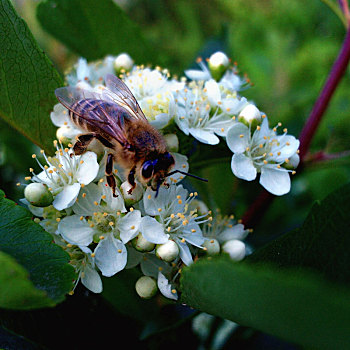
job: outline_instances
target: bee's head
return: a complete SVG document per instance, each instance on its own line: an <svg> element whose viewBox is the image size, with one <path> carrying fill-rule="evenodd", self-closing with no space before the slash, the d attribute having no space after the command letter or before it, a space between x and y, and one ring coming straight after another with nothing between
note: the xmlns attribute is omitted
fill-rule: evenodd
<svg viewBox="0 0 350 350"><path fill-rule="evenodd" d="M141 174L142 178L145 183L149 183L154 191L158 191L159 187L164 181L167 174L171 168L175 163L174 157L168 152L163 153L165 154L158 154L156 158L145 161L142 165L141 170Z"/></svg>

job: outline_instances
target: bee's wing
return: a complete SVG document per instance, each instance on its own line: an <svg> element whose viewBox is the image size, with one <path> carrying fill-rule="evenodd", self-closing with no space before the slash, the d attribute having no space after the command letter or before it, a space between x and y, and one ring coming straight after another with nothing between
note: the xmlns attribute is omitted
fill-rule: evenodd
<svg viewBox="0 0 350 350"><path fill-rule="evenodd" d="M124 82L112 74L107 74L105 78L105 83L108 89L104 89L102 92L103 97L109 101L116 103L125 109L130 113L132 117L137 119L147 121L147 119L141 109L137 101L130 90Z"/></svg>
<svg viewBox="0 0 350 350"><path fill-rule="evenodd" d="M96 93L82 89L70 87L63 87L55 90L56 97L57 97L61 104L78 116L86 121L90 124L100 129L115 139L124 146L128 144L124 129L124 123L125 113L114 113L114 115L110 115L106 109L106 101L103 100L101 94ZM114 106L118 109L118 105Z"/></svg>

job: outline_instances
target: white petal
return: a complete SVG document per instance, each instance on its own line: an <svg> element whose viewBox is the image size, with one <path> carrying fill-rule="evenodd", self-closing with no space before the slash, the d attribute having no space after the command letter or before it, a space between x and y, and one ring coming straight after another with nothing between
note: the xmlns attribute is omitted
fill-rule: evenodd
<svg viewBox="0 0 350 350"><path fill-rule="evenodd" d="M210 104L216 106L220 100L221 103L221 94L218 83L213 79L209 79L205 84L205 88L207 91L208 100Z"/></svg>
<svg viewBox="0 0 350 350"><path fill-rule="evenodd" d="M226 242L226 241L234 239L239 240L243 240L248 235L249 231L244 229L244 225L242 224L237 224L232 227L228 227L223 230L220 234L218 238L220 243Z"/></svg>
<svg viewBox="0 0 350 350"><path fill-rule="evenodd" d="M168 240L169 235L164 232L164 229L162 225L155 219L148 216L141 218L141 225L140 230L145 239L150 242L156 244L162 244L167 242Z"/></svg>
<svg viewBox="0 0 350 350"><path fill-rule="evenodd" d="M59 222L58 227L58 232L67 242L81 246L88 246L92 242L93 238L94 231L85 220L80 220L80 217L77 215L71 215L73 216L68 216L64 218Z"/></svg>
<svg viewBox="0 0 350 350"><path fill-rule="evenodd" d="M127 261L127 251L124 244L118 239L114 238L112 234L110 234L99 242L95 250L95 260L96 264L101 271L103 276L110 277L122 270L123 270L126 265Z"/></svg>
<svg viewBox="0 0 350 350"><path fill-rule="evenodd" d="M66 185L63 189L55 198L53 202L53 207L60 211L67 208L73 205L75 202L80 190L80 183L76 183L72 185Z"/></svg>
<svg viewBox="0 0 350 350"><path fill-rule="evenodd" d="M74 126L71 121L69 117L68 109L64 107L61 103L59 103L54 106L54 110L52 111L50 115L51 119L52 122L55 126L60 127L67 125L71 127L73 127Z"/></svg>
<svg viewBox="0 0 350 350"><path fill-rule="evenodd" d="M171 171L179 170L184 172L188 172L189 171L189 167L188 158L185 156L178 153L172 153L173 156L175 161L175 164L172 170ZM170 176L170 178L174 180L175 180L176 183L182 180L186 175L184 175L180 173L176 173Z"/></svg>
<svg viewBox="0 0 350 350"><path fill-rule="evenodd" d="M77 172L76 175L77 180L82 184L87 185L95 179L99 170L99 165L97 161L97 155L93 152L87 152L80 156L80 162L84 162L80 164Z"/></svg>
<svg viewBox="0 0 350 350"><path fill-rule="evenodd" d="M231 168L234 175L239 178L247 181L251 181L255 179L257 174L257 171L251 159L240 153L238 153L233 155L231 164Z"/></svg>
<svg viewBox="0 0 350 350"><path fill-rule="evenodd" d="M189 128L189 133L194 137L201 142L206 144L215 145L219 143L220 141L220 139L215 135L213 131L203 130L205 129L193 128Z"/></svg>
<svg viewBox="0 0 350 350"><path fill-rule="evenodd" d="M172 287L168 280L167 279L161 272L159 272L158 277L157 284L160 291L165 297L170 299L177 300L178 298L178 297L177 293L172 293Z"/></svg>
<svg viewBox="0 0 350 350"><path fill-rule="evenodd" d="M120 237L123 243L125 244L138 235L141 222L141 213L139 210L135 210L131 212L130 212L120 219L118 223L118 228L120 231Z"/></svg>
<svg viewBox="0 0 350 350"><path fill-rule="evenodd" d="M300 143L298 139L297 139L293 136L289 135L285 135L285 136L276 137L279 142L284 144L285 146L281 148L279 148L280 155L275 158L277 162L282 161L293 156L297 151L299 147ZM273 149L272 147L271 152L275 153L274 148Z"/></svg>
<svg viewBox="0 0 350 350"><path fill-rule="evenodd" d="M81 278L81 281L84 286L91 291L95 293L101 293L103 288L102 285L102 281L98 272L93 268L88 265L84 268Z"/></svg>
<svg viewBox="0 0 350 350"><path fill-rule="evenodd" d="M189 79L194 80L201 80L205 81L210 79L211 77L209 72L205 72L200 70L185 70L185 74Z"/></svg>
<svg viewBox="0 0 350 350"><path fill-rule="evenodd" d="M99 188L96 184L92 183L91 182L88 186L84 187L84 188L81 192L78 197L78 201L76 201L72 208L75 214L85 216L91 216L96 210L96 206L93 202L97 202L99 203L101 199L101 192ZM84 192L86 194L83 196Z"/></svg>
<svg viewBox="0 0 350 350"><path fill-rule="evenodd" d="M121 194L120 189L116 186L115 193L116 197L113 196L113 192L111 188L106 181L98 184L101 194L107 197L103 200L107 203L107 207L109 211L114 212L120 211L121 212L126 212L127 210L126 211L123 195Z"/></svg>
<svg viewBox="0 0 350 350"><path fill-rule="evenodd" d="M237 153L243 153L249 145L249 128L245 125L242 123L237 122L239 123L234 124L228 131L227 133L226 140L228 146L232 152Z"/></svg>
<svg viewBox="0 0 350 350"><path fill-rule="evenodd" d="M159 130L163 128L168 125L169 121L171 118L171 114L166 113L162 113L157 115L156 115L154 120L150 120L149 123L154 127Z"/></svg>
<svg viewBox="0 0 350 350"><path fill-rule="evenodd" d="M188 266L193 263L192 255L188 246L186 243L183 243L179 240L177 240L177 243L180 249L180 257L184 264Z"/></svg>
<svg viewBox="0 0 350 350"><path fill-rule="evenodd" d="M266 190L275 195L280 196L285 194L290 191L291 183L289 173L284 169L279 170L279 169L263 167L261 170L260 183Z"/></svg>

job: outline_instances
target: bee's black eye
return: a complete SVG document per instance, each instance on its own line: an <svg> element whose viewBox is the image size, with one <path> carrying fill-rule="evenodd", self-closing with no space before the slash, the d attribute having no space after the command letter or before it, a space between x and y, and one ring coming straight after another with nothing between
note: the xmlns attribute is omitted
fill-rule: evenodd
<svg viewBox="0 0 350 350"><path fill-rule="evenodd" d="M143 164L142 169L142 176L146 179L151 178L154 170L154 165L152 161L147 161Z"/></svg>

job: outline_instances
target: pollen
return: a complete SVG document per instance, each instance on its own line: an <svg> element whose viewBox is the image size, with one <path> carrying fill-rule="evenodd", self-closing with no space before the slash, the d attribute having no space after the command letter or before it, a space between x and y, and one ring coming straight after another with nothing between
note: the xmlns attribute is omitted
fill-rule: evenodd
<svg viewBox="0 0 350 350"><path fill-rule="evenodd" d="M106 195L102 195L101 198L101 199L105 200L106 199Z"/></svg>
<svg viewBox="0 0 350 350"><path fill-rule="evenodd" d="M92 228L95 226L92 222L89 226Z"/></svg>
<svg viewBox="0 0 350 350"><path fill-rule="evenodd" d="M109 226L113 226L114 224L115 223L111 221L110 223L109 221Z"/></svg>
<svg viewBox="0 0 350 350"><path fill-rule="evenodd" d="M285 160L286 163L289 163L289 159L287 157Z"/></svg>
<svg viewBox="0 0 350 350"><path fill-rule="evenodd" d="M146 197L149 199L153 198L152 197L150 194Z"/></svg>
<svg viewBox="0 0 350 350"><path fill-rule="evenodd" d="M195 229L191 229L191 232L194 233L197 231Z"/></svg>
<svg viewBox="0 0 350 350"><path fill-rule="evenodd" d="M104 181L104 179L102 178L98 181L101 183L105 182Z"/></svg>
<svg viewBox="0 0 350 350"><path fill-rule="evenodd" d="M170 216L171 219L174 219L175 218L175 214L172 213Z"/></svg>
<svg viewBox="0 0 350 350"><path fill-rule="evenodd" d="M102 234L100 237L99 235L99 239L102 240L105 238Z"/></svg>
<svg viewBox="0 0 350 350"><path fill-rule="evenodd" d="M32 154L32 157L33 159L37 157L36 154Z"/></svg>
<svg viewBox="0 0 350 350"><path fill-rule="evenodd" d="M96 201L94 201L94 205L98 206L100 204Z"/></svg>
<svg viewBox="0 0 350 350"><path fill-rule="evenodd" d="M83 215L82 217L81 215L79 219L82 221L84 219Z"/></svg>
<svg viewBox="0 0 350 350"><path fill-rule="evenodd" d="M95 253L91 253L91 257L95 257Z"/></svg>
<svg viewBox="0 0 350 350"><path fill-rule="evenodd" d="M80 164L83 164L85 162L82 160L80 160Z"/></svg>
<svg viewBox="0 0 350 350"><path fill-rule="evenodd" d="M256 129L259 130L262 128L258 125Z"/></svg>
<svg viewBox="0 0 350 350"><path fill-rule="evenodd" d="M232 120L235 120L236 118L236 116L234 116L233 115Z"/></svg>
<svg viewBox="0 0 350 350"><path fill-rule="evenodd" d="M133 212L134 211L134 208L133 207L130 207L130 212ZM119 212L120 213L120 212ZM120 214L119 214L120 215Z"/></svg>
<svg viewBox="0 0 350 350"><path fill-rule="evenodd" d="M221 128L221 132L224 132L224 128Z"/></svg>
<svg viewBox="0 0 350 350"><path fill-rule="evenodd" d="M82 196L84 199L86 197L86 193L83 193Z"/></svg>
<svg viewBox="0 0 350 350"><path fill-rule="evenodd" d="M240 134L239 137L242 138L245 136L242 134Z"/></svg>
<svg viewBox="0 0 350 350"><path fill-rule="evenodd" d="M159 208L157 209L159 213L160 212L162 211L162 208Z"/></svg>
<svg viewBox="0 0 350 350"><path fill-rule="evenodd" d="M185 243L185 239L183 237L181 240L182 243Z"/></svg>
<svg viewBox="0 0 350 350"><path fill-rule="evenodd" d="M108 216L108 213L104 212L103 214L103 218L104 217Z"/></svg>
<svg viewBox="0 0 350 350"><path fill-rule="evenodd" d="M118 249L118 253L122 253L122 250L120 249Z"/></svg>
<svg viewBox="0 0 350 350"><path fill-rule="evenodd" d="M169 225L167 228L168 233L169 232L171 231L171 227Z"/></svg>
<svg viewBox="0 0 350 350"><path fill-rule="evenodd" d="M176 294L176 290L174 289L173 289L170 291L174 294Z"/></svg>
<svg viewBox="0 0 350 350"><path fill-rule="evenodd" d="M182 200L178 200L178 204L182 204L183 203Z"/></svg>
<svg viewBox="0 0 350 350"><path fill-rule="evenodd" d="M60 222L62 220L60 218L56 218L56 222Z"/></svg>
<svg viewBox="0 0 350 350"><path fill-rule="evenodd" d="M27 176L26 178L25 176L25 180L31 180L31 176Z"/></svg>

